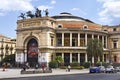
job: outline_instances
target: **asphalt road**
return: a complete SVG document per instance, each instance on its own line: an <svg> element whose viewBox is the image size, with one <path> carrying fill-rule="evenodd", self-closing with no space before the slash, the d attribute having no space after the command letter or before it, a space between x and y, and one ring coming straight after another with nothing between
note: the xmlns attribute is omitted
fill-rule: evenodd
<svg viewBox="0 0 120 80"><path fill-rule="evenodd" d="M41 76L35 77L21 78L7 79L1 79L4 80L120 80L120 72L118 73L106 73L108 74L104 73L100 73L86 74L79 74L67 75L53 76Z"/></svg>

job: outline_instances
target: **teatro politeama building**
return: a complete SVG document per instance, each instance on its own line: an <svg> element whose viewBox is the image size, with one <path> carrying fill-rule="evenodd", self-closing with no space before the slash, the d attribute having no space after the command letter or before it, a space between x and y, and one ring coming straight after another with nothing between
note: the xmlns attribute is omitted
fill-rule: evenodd
<svg viewBox="0 0 120 80"><path fill-rule="evenodd" d="M66 63L71 63L76 61L81 64L85 62L89 62L88 57L86 51L87 45L91 38L92 39L96 38L99 39L101 41L104 48L103 54L103 61L109 63L111 59L113 63L120 63L120 26L103 26L99 24L97 24L87 19L85 19L81 17L72 15L71 13L63 12L58 15L54 16L45 16L34 18L21 19L17 21L17 27L16 31L17 33L16 52L16 62L21 63L25 62L32 63L47 63L55 59L56 56L61 56L63 59L65 64ZM93 64L94 62L94 57L93 59Z"/></svg>

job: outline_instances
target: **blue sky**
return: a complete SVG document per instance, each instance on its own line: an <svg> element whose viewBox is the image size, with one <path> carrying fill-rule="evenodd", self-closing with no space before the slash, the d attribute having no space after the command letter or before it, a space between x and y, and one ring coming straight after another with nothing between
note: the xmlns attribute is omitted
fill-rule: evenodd
<svg viewBox="0 0 120 80"><path fill-rule="evenodd" d="M2 34L6 36L14 38L15 36L16 38L16 29L17 23L16 25L17 20L19 20L18 16L19 16L21 12L24 13L30 10L33 12L35 11L34 7L37 7L42 10L48 9L49 11L49 16L59 15L59 13L64 12L68 12L74 15L82 17L90 20L98 24L105 25L119 25L120 23L120 0L0 0L0 34ZM44 13L41 14L44 16Z"/></svg>

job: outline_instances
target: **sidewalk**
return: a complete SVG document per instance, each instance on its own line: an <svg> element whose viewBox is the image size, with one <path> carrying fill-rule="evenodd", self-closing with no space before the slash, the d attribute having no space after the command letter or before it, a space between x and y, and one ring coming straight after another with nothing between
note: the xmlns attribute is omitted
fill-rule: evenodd
<svg viewBox="0 0 120 80"><path fill-rule="evenodd" d="M66 72L66 70L64 69L53 69L52 73L47 73L33 74L20 74L21 69L6 69L6 71L2 71L2 69L0 69L0 79L9 78L13 78L22 77L26 77L39 76L46 76L55 75L59 75L72 74L78 74L83 73L87 73L90 71L88 69L76 70L75 69L70 71L71 72Z"/></svg>

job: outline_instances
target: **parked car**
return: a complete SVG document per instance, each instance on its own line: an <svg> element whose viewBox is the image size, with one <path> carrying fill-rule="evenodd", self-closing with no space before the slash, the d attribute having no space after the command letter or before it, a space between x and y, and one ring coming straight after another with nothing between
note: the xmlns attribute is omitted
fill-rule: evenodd
<svg viewBox="0 0 120 80"><path fill-rule="evenodd" d="M116 71L113 66L108 66L105 70L106 73L115 73Z"/></svg>
<svg viewBox="0 0 120 80"><path fill-rule="evenodd" d="M98 67L90 67L89 72L90 73L100 73L100 68Z"/></svg>
<svg viewBox="0 0 120 80"><path fill-rule="evenodd" d="M103 66L99 66L100 70L100 72L104 73L105 71L105 67Z"/></svg>
<svg viewBox="0 0 120 80"><path fill-rule="evenodd" d="M115 71L117 72L120 72L120 67L115 67Z"/></svg>

